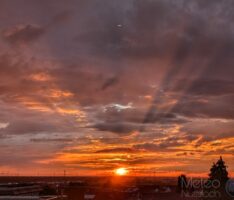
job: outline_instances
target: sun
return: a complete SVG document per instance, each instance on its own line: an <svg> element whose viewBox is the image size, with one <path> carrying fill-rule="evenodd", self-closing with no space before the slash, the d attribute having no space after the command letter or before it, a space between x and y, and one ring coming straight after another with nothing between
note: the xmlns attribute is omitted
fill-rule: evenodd
<svg viewBox="0 0 234 200"><path fill-rule="evenodd" d="M121 176L123 176L127 174L128 172L129 171L125 168L119 168L115 170L115 174Z"/></svg>

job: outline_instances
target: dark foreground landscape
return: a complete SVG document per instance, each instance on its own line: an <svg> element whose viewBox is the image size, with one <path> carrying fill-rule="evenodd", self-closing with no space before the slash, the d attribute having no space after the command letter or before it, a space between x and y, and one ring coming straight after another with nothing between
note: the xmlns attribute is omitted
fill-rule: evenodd
<svg viewBox="0 0 234 200"><path fill-rule="evenodd" d="M18 199L22 200L31 199L57 199L72 200L95 199L103 200L108 199L119 200L124 199L128 200L153 199L180 199L181 195L177 191L177 178L142 177L1 177L0 180L1 184L0 189L0 199Z"/></svg>
<svg viewBox="0 0 234 200"><path fill-rule="evenodd" d="M219 199L226 200L233 199L231 195L223 192L213 191L208 192L200 185L199 188L192 188L192 183L188 184L190 188L188 189L180 187L176 178L140 177L65 177L1 177L0 192L0 200L75 200L154 200L191 199L195 200L200 199ZM199 178L192 178L194 185L202 184L203 180Z"/></svg>

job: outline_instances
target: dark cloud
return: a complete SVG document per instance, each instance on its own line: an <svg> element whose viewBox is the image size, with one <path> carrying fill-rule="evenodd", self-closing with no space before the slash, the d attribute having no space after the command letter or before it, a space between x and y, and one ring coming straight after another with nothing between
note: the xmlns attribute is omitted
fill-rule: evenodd
<svg viewBox="0 0 234 200"><path fill-rule="evenodd" d="M133 148L112 148L110 149L103 149L96 152L97 153L136 153L140 151Z"/></svg>
<svg viewBox="0 0 234 200"><path fill-rule="evenodd" d="M93 126L93 128L95 128L100 131L104 131L111 132L121 135L128 135L135 131L137 131L138 127L137 125L129 124L131 123L127 123L121 122L123 123L98 123Z"/></svg>
<svg viewBox="0 0 234 200"><path fill-rule="evenodd" d="M234 96L232 95L226 95L228 96L223 96L214 98L214 97L209 98L208 96L198 97L199 98L191 97L186 97L181 101L178 102L172 109L173 112L182 114L183 115L190 117L212 118L234 119L232 102Z"/></svg>
<svg viewBox="0 0 234 200"><path fill-rule="evenodd" d="M55 121L51 120L49 120L49 116L46 117L48 117L46 122L43 121L43 118L37 117L35 116L30 119L27 119L25 115L25 119L19 120L9 120L9 125L5 128L0 130L0 133L11 134L26 134L51 133L56 133L70 132L78 130L78 128L75 124L74 122L62 122L62 117L61 119L57 118ZM61 121L62 124L58 127L57 122L57 120ZM16 116L15 116L16 118L18 117Z"/></svg>
<svg viewBox="0 0 234 200"><path fill-rule="evenodd" d="M73 11L71 10L65 10L67 11L60 12L54 16L53 21L54 22L50 25L56 25L62 23L66 23L64 22L69 21L69 18L70 20L73 14Z"/></svg>
<svg viewBox="0 0 234 200"><path fill-rule="evenodd" d="M107 122L114 123L124 122L135 123L139 125L143 122L147 111L147 109L144 109L130 108L119 110L118 108L118 104L117 106L107 107L104 112L102 111L97 114L97 118L101 119ZM164 112L166 113L154 111L152 111L150 116L149 116L145 122L145 123L150 124L171 124L175 123L180 124L186 123L188 121L184 118L182 118L174 113L170 113Z"/></svg>
<svg viewBox="0 0 234 200"><path fill-rule="evenodd" d="M234 94L234 83L233 81L225 80L211 80L207 79L209 80L197 80L193 82L191 86L186 92L186 94L191 95L198 95L207 97L208 96L214 96L227 95ZM184 85L189 84L190 81L186 80L181 80L183 81L180 81L174 90L176 91L180 91L184 89Z"/></svg>
<svg viewBox="0 0 234 200"><path fill-rule="evenodd" d="M228 138L233 137L233 131L231 127L232 127L234 123L233 120L229 120L215 119L217 120L204 119L202 118L187 124L181 128L181 131L188 133L189 135L196 136L196 137L200 135L203 136L196 142L199 143L208 142L219 139Z"/></svg>
<svg viewBox="0 0 234 200"><path fill-rule="evenodd" d="M174 151L173 147L183 146L184 144L185 143L181 143L175 140L176 141L166 142L160 142L159 144L151 143L147 143L135 145L134 148L139 149L137 150L148 151L152 151L150 152L158 151L158 152L162 151L166 151L171 152L169 151ZM173 149L170 149L171 148Z"/></svg>
<svg viewBox="0 0 234 200"><path fill-rule="evenodd" d="M139 150L150 151L166 151L170 152L171 151L175 151L176 146L177 147L180 147L197 140L198 138L198 136L190 135L186 134L188 135L174 136L170 136L166 138L157 139L159 140L156 142L148 142L134 145L134 149L135 148Z"/></svg>
<svg viewBox="0 0 234 200"><path fill-rule="evenodd" d="M34 139L30 139L30 141L38 143L39 142L46 143L55 142L55 143L59 142L63 143L66 142L70 142L74 141L74 139L66 138L32 138Z"/></svg>
<svg viewBox="0 0 234 200"><path fill-rule="evenodd" d="M118 78L117 77L113 77L108 79L107 79L102 86L102 90L104 90L117 83L118 82Z"/></svg>
<svg viewBox="0 0 234 200"><path fill-rule="evenodd" d="M10 28L4 31L3 32L3 37L9 42L13 44L23 44L27 43L32 42L39 38L45 31L43 28L37 25L31 24L27 24L29 25L20 25L13 27Z"/></svg>

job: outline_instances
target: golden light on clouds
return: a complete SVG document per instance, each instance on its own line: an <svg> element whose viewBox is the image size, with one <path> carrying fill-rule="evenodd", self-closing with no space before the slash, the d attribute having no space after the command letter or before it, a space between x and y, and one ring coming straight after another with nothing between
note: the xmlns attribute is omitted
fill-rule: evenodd
<svg viewBox="0 0 234 200"><path fill-rule="evenodd" d="M39 9L53 8L45 15L38 11L38 4L32 1L27 5L7 1L0 8L1 31L0 80L0 146L1 156L0 167L7 166L9 170L20 168L23 174L31 172L24 167L48 171L52 168L61 172L65 169L83 174L97 173L124 174L129 170L130 174L149 175L155 171L159 174L204 173L208 171L211 163L222 154L231 172L234 171L234 107L233 52L234 48L231 30L233 7L223 1L210 9L208 5L184 0L179 1L147 0L143 3L132 1L119 0L117 5L112 0L98 6L92 1L82 1L83 12L66 12L68 17L63 18L64 5L48 1ZM72 1L69 7L80 8L79 1ZM106 5L110 11L115 7L115 12L103 12ZM161 12L157 12L157 8L163 8ZM227 12L224 16L220 10Z"/></svg>
<svg viewBox="0 0 234 200"><path fill-rule="evenodd" d="M30 77L29 78L35 81L40 81L45 82L43 81L48 81L52 80L52 77L49 75L45 73L37 73L39 74L34 74L30 75Z"/></svg>

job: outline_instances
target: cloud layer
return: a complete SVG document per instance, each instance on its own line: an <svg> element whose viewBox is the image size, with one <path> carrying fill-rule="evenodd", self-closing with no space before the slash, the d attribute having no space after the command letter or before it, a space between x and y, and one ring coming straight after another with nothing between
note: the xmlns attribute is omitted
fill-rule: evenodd
<svg viewBox="0 0 234 200"><path fill-rule="evenodd" d="M27 0L1 0L0 5L0 148L3 155L0 160L0 170L15 173L19 170L27 174L26 168L34 168L44 174L49 174L52 166L58 174L66 169L75 174L78 169L84 174L91 173L110 173L113 169L123 166L134 169L141 174L150 173L156 169L159 174L192 173L205 173L215 158L222 154L230 165L230 170L233 171L234 107L234 70L233 66L234 40L233 34L234 2L230 0L208 2L203 0L159 0L155 1L125 0L116 1L112 0L93 1L81 0L55 0L38 2ZM197 164L196 168L190 166ZM26 153L30 148L30 154Z"/></svg>

